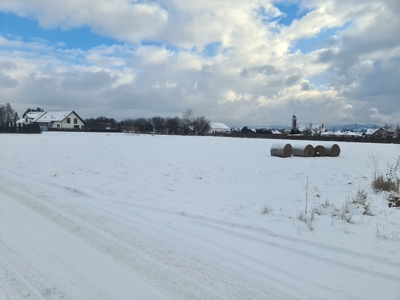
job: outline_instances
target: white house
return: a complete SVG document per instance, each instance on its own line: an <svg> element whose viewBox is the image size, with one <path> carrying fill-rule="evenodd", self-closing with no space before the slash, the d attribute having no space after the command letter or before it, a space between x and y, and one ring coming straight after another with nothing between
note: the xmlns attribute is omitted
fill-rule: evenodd
<svg viewBox="0 0 400 300"><path fill-rule="evenodd" d="M392 128L380 128L378 129L368 129L366 133L366 136L373 137L392 138L396 138L399 136L399 132L396 129Z"/></svg>
<svg viewBox="0 0 400 300"><path fill-rule="evenodd" d="M48 111L34 121L38 123L43 130L46 130L48 128L79 129L83 129L85 124L83 120L78 116L78 114L73 111Z"/></svg>
<svg viewBox="0 0 400 300"><path fill-rule="evenodd" d="M39 123L42 131L46 131L50 128L69 129L77 129L75 130L83 129L85 124L83 120L79 116L76 112L72 111L49 111L45 112L33 112L27 113L25 117L18 120L17 123L23 123L28 124L35 123Z"/></svg>
<svg viewBox="0 0 400 300"><path fill-rule="evenodd" d="M220 123L210 122L210 128L211 126L209 133L231 133L231 129L226 125L222 123Z"/></svg>
<svg viewBox="0 0 400 300"><path fill-rule="evenodd" d="M378 136L374 134L380 129L376 129L368 128L365 133L365 135L369 137L372 136Z"/></svg>
<svg viewBox="0 0 400 300"><path fill-rule="evenodd" d="M398 130L397 130L393 128L387 128L386 131L386 136L384 137L394 138L398 138L399 134Z"/></svg>

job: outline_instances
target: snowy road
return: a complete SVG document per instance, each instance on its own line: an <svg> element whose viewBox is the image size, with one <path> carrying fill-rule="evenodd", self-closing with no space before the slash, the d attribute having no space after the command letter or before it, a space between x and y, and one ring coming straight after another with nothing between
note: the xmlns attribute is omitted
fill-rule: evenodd
<svg viewBox="0 0 400 300"><path fill-rule="evenodd" d="M236 270L223 267L235 262L208 249L197 249L196 239L209 241L206 235L193 237L193 243L187 243L182 239L183 235L188 237L192 236L191 230L175 228L156 221L159 218L143 217L144 208L128 207L122 203L109 205L100 200L81 196L77 202L72 201L77 190L69 191L40 184L31 179L29 184L20 184L21 176L12 180L1 176L1 273L0 286L5 299L20 299L32 297L38 299L124 299L128 295L134 295L135 299L239 299L291 299L286 295L238 272L242 266L238 265ZM231 255L242 255L239 251L231 250L225 245L217 242L212 228L216 226L216 234L236 234L220 225L207 226L206 232L214 236L211 242L215 245L216 251L223 252L229 251ZM157 213L162 215L167 214L171 221L187 217L160 212ZM189 217L190 227L203 226ZM246 272L255 272L250 267ZM220 259L226 261L218 265ZM249 257L249 261L256 261ZM180 234L174 235L177 230Z"/></svg>
<svg viewBox="0 0 400 300"><path fill-rule="evenodd" d="M259 226L243 218L246 208L232 205L226 212L231 218L219 217L215 211L209 212L210 204L187 212L178 206L164 207L151 197L146 202L132 200L135 196L143 198L149 195L140 194L130 197L110 195L89 187L89 183L77 180L59 181L35 172L23 172L11 168L17 162L3 166L0 176L0 299L399 299L400 265L397 253L391 253L397 246L390 245L387 256L338 244L322 242L317 239L305 238L296 231L291 235L277 231L275 227ZM286 222L290 225L294 220L284 217L275 222ZM110 184L103 179L97 183Z"/></svg>

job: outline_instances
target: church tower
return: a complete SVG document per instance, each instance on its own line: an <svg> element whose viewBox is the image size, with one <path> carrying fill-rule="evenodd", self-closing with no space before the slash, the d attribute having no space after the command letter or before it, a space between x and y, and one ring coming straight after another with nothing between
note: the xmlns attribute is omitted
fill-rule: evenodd
<svg viewBox="0 0 400 300"><path fill-rule="evenodd" d="M296 132L297 128L297 119L295 115L293 115L292 120L292 131L295 132Z"/></svg>

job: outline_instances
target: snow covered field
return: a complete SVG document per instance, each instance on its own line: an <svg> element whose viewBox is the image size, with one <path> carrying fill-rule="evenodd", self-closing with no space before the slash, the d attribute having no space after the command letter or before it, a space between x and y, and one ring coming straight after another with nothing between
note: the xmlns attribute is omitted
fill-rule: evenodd
<svg viewBox="0 0 400 300"><path fill-rule="evenodd" d="M342 151L339 157L308 158L294 157L283 159L270 156L269 149L274 140L89 133L46 133L39 135L0 135L0 299L336 299L400 299L400 209L388 208L384 194L374 194L370 187L372 174L368 157L380 155L380 171L386 172L386 163L394 163L400 152L399 145L382 144L338 143ZM362 214L366 210L359 204L352 204L359 190L366 192L372 216ZM307 199L307 218L315 211L314 221L308 225L297 218L304 211ZM337 213L347 205L350 223L340 218Z"/></svg>

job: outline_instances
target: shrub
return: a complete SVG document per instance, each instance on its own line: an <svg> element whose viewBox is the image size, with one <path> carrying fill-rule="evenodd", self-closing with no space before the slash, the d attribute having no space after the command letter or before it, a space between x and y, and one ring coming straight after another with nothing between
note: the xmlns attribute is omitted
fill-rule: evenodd
<svg viewBox="0 0 400 300"><path fill-rule="evenodd" d="M387 198L389 202L388 205L390 207L400 207L400 196L398 194L394 193L390 193Z"/></svg>
<svg viewBox="0 0 400 300"><path fill-rule="evenodd" d="M354 199L353 200L353 204L357 204L366 205L367 203L368 194L363 190L359 189Z"/></svg>
<svg viewBox="0 0 400 300"><path fill-rule="evenodd" d="M372 183L372 187L374 190L375 191L386 191L388 192L397 190L397 185L391 178L387 177L385 177L381 174L374 179Z"/></svg>

